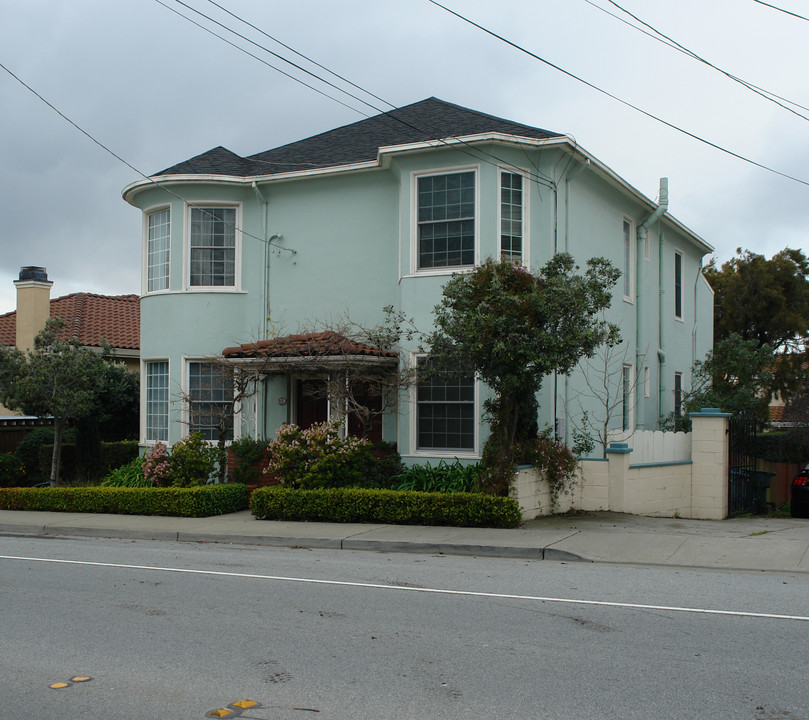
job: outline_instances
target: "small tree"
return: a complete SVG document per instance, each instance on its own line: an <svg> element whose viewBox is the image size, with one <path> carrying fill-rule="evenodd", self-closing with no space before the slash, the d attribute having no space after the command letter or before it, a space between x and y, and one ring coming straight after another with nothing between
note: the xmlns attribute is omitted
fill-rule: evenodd
<svg viewBox="0 0 809 720"><path fill-rule="evenodd" d="M617 328L602 319L600 313L610 305L612 289L621 273L605 258L591 258L583 275L569 254L557 254L536 273L507 261L497 262L489 259L472 272L455 275L443 288L443 303L434 309L436 329L429 339L432 372L475 374L494 391L495 397L483 404L491 426L491 434L484 449L483 462L498 491L504 491L513 474L513 464L518 461L521 442L536 440L538 405L536 397L544 377L554 371L568 374L583 356L590 356Z"/></svg>
<svg viewBox="0 0 809 720"><path fill-rule="evenodd" d="M105 363L100 356L81 347L77 339L63 340L58 336L65 323L59 319L48 319L45 328L36 336L33 350L25 354L14 348L0 347L0 400L6 406L36 416L52 416L54 420L54 442L50 478L51 485L56 485L59 481L63 432L68 422L89 412L103 383L105 371Z"/></svg>

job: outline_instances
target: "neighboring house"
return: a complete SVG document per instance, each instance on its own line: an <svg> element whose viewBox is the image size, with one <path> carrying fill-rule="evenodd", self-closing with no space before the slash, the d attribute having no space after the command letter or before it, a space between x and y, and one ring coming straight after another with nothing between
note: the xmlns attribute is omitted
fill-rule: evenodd
<svg viewBox="0 0 809 720"><path fill-rule="evenodd" d="M618 428L656 428L660 417L674 411L679 393L690 385L690 367L712 347L713 294L700 272L703 257L713 248L665 211L665 204L656 205L567 136L527 126L432 98L246 158L218 147L124 188L123 199L143 211L143 294L141 303L142 443L175 442L195 428L214 440L215 431L199 420L229 400L211 357L223 353L248 359L271 349L279 360L255 398L239 411L234 434L270 437L282 422L309 422L340 414L330 403L307 400L305 372L284 372L284 353L324 353L317 333L290 342L289 333L329 325L344 315L367 327L382 323L384 305L402 311L424 333L432 328L432 312L451 273L465 271L491 255L538 268L556 252L569 251L582 266L590 256L605 256L624 271L607 318L620 324L627 353L610 383L622 394L621 407L611 424ZM412 462L445 457L477 459L488 432L480 411L488 390L469 376L445 382L433 380L385 416L379 433ZM540 425L554 425L569 441L576 398L582 397L580 375L547 377L540 394ZM417 364L418 342L412 342L407 362ZM373 352L365 352L363 361L372 364ZM292 343L298 350L278 350Z"/></svg>
<svg viewBox="0 0 809 720"><path fill-rule="evenodd" d="M61 333L62 338L75 338L85 347L101 353L104 343L110 346L111 357L124 363L131 370L139 370L140 312L140 297L135 295L106 296L87 293L73 293L62 297L51 299L50 292L53 282L48 280L46 269L41 267L23 267L15 284L17 291L17 310L0 315L0 345L15 346L22 350L27 350L33 347L35 337L43 328L48 317L59 318L66 324Z"/></svg>

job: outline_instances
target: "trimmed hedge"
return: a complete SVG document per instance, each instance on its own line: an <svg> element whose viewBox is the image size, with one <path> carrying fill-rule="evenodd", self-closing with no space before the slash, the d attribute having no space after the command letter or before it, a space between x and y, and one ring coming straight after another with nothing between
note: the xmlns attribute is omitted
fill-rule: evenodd
<svg viewBox="0 0 809 720"><path fill-rule="evenodd" d="M86 513L102 513L191 517L206 517L234 512L246 509L249 503L249 491L247 485L232 483L218 485L210 485L185 488L139 488L90 486L86 487L14 488L0 489L0 510L54 511Z"/></svg>
<svg viewBox="0 0 809 720"><path fill-rule="evenodd" d="M277 486L255 489L249 507L257 519L400 524L440 525L507 528L517 527L523 521L517 501L512 498L472 493L433 493L354 488L333 488L302 490Z"/></svg>

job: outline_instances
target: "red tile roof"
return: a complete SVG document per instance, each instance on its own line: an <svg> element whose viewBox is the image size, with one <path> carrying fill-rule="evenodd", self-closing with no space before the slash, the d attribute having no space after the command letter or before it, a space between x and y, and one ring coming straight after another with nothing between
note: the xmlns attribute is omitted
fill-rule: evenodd
<svg viewBox="0 0 809 720"><path fill-rule="evenodd" d="M368 356L392 358L398 358L397 353L383 350L366 344L358 343L332 331L292 335L225 348L223 352L223 356L233 358L266 357L289 358L287 357L361 356Z"/></svg>
<svg viewBox="0 0 809 720"><path fill-rule="evenodd" d="M83 346L100 347L105 340L112 348L127 349L139 349L140 317L140 300L138 295L105 296L87 293L75 293L50 300L50 316L61 318L66 323L62 333L63 338L77 338ZM14 345L16 341L16 310L0 316L0 345Z"/></svg>

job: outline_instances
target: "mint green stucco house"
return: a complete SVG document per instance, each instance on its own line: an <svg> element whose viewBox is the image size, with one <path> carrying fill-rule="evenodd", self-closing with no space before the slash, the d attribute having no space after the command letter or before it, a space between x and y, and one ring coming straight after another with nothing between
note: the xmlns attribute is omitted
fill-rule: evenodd
<svg viewBox="0 0 809 720"><path fill-rule="evenodd" d="M607 318L619 323L624 339L620 364L609 381L620 396L620 410L611 412L614 429L657 428L659 418L676 409L680 392L690 386L690 367L712 347L713 294L700 272L703 257L713 248L666 212L664 185L659 207L565 135L519 124L432 98L246 158L219 147L125 187L123 198L143 212L143 283L141 307L142 444L177 441L195 426L187 399L209 408L227 400L228 388L218 386L210 359L227 348L291 333L345 316L370 327L383 321L383 307L389 305L413 318L419 330L428 331L446 279L488 257L506 257L534 268L543 264L557 251L569 251L582 266L589 256L605 256L624 271ZM471 378L458 378L401 399L397 411L385 415L380 432L410 462L446 457L476 459L488 433L480 411L487 389ZM327 402L310 403L301 389L309 379L284 372L282 368L264 379L259 392L237 415L233 434L270 437L282 422L308 422L341 412ZM598 401L587 398L582 367L570 377L548 377L542 387L540 426L553 425L568 441L580 409ZM416 341L403 361L417 363Z"/></svg>

